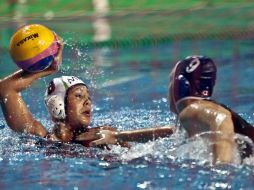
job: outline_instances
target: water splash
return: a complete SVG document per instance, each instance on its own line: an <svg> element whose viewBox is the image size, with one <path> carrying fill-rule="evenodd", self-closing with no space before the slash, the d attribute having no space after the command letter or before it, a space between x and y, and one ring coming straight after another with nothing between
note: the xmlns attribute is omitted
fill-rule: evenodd
<svg viewBox="0 0 254 190"><path fill-rule="evenodd" d="M87 45L83 43L79 44L78 45L73 43L72 39L66 39L64 42L64 47L65 45L63 56L63 63L61 67L61 70L62 74L69 75L73 75L81 78L86 81L87 84L88 82L88 86L92 88L97 88L97 79L101 77L103 74L103 70L100 68L95 66L93 63L91 55L89 55L89 53Z"/></svg>
<svg viewBox="0 0 254 190"><path fill-rule="evenodd" d="M46 148L37 143L41 140L32 136L26 135L20 135L5 127L2 130L0 144L0 153L3 157L0 159L9 158L18 159L22 157L28 159L24 153L25 152L38 158L42 158L46 155L57 156L63 157L68 156L78 157L82 156L98 158L102 160L123 162L124 163L139 159L147 161L165 163L178 160L180 161L187 160L196 160L195 162L201 165L207 164L211 164L213 159L212 148L215 142L211 141L212 137L216 133L206 132L187 139L185 134L179 131L169 137L145 143L131 143L131 148L129 149L113 145L110 150L87 149L79 145L73 145L65 144L60 146L56 144L50 145L46 143ZM102 113L94 116L95 120L94 125L102 125L108 122L112 124L120 130L128 130L145 128L157 122L159 117L165 118L164 120L160 118L161 124L166 124L173 123L175 118L169 115L161 115L161 113L154 110L134 110L131 112L127 107L119 112L112 113L111 117L106 120L106 116ZM253 148L253 143L247 138L237 134L235 138L247 143ZM47 119L40 119L43 125L49 129L52 127L53 123ZM252 154L250 157L243 160L243 164L254 165L254 157ZM239 154L235 153L234 164L240 164ZM2 119L0 122L5 126L6 124ZM170 119L170 123L165 119L169 117Z"/></svg>

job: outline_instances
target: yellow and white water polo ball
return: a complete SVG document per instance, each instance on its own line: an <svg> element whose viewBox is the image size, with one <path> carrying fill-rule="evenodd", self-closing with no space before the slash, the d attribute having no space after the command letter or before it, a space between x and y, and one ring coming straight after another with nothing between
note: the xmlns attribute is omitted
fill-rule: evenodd
<svg viewBox="0 0 254 190"><path fill-rule="evenodd" d="M53 60L55 55L58 53L59 47L57 40L57 35L53 31L42 25L38 24L29 24L31 25L26 25L18 29L13 35L10 41L9 51L13 60L17 65L17 66L26 71L33 72L38 72L43 70L49 67Z"/></svg>

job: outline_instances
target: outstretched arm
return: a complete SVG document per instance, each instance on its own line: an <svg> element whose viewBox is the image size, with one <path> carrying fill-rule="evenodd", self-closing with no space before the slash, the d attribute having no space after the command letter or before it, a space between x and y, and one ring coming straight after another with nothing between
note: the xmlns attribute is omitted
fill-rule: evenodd
<svg viewBox="0 0 254 190"><path fill-rule="evenodd" d="M56 72L61 62L63 45L61 43L58 55L55 57L54 61L49 68L43 71L35 73L29 73L25 71L20 70L9 76L1 80L0 81L0 101L3 112L8 125L12 129L17 132L25 132L44 137L48 131L43 127L41 123L34 119L31 113L23 99L21 95L21 91L29 87L32 83L36 81L42 77L49 75Z"/></svg>
<svg viewBox="0 0 254 190"><path fill-rule="evenodd" d="M147 141L165 137L169 136L174 133L175 129L175 127L171 126L166 126L162 127L158 127L142 129L129 131L119 131L121 132L115 131L105 130L101 130L97 135L99 139L91 142L91 145L96 146L94 145L107 144L115 144L118 142L128 141L131 142L147 142ZM85 133L80 135L75 139L80 141L85 140L89 140L90 136Z"/></svg>

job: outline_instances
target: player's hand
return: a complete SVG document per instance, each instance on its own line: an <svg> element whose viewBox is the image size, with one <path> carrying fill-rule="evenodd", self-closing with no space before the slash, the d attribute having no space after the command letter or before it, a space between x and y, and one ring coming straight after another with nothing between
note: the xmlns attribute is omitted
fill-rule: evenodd
<svg viewBox="0 0 254 190"><path fill-rule="evenodd" d="M64 46L64 43L62 38L57 35L56 34L57 41L56 41L59 48L58 52L55 56L53 62L50 67L50 68L52 71L56 71L57 72L59 70L62 63L62 54Z"/></svg>
<svg viewBox="0 0 254 190"><path fill-rule="evenodd" d="M80 134L76 137L75 138L76 141L92 141L96 140L100 138L99 131L93 131L95 130L86 132Z"/></svg>
<svg viewBox="0 0 254 190"><path fill-rule="evenodd" d="M101 130L100 132L96 134L99 139L97 140L92 141L90 144L90 146L95 146L105 144L117 144L117 140L116 136L118 132L107 130Z"/></svg>
<svg viewBox="0 0 254 190"><path fill-rule="evenodd" d="M88 131L86 131L78 135L75 139L78 141L92 141L100 139L101 135L100 137L99 133L101 130L105 130L116 131L116 129L110 126L101 126L99 127L89 128Z"/></svg>

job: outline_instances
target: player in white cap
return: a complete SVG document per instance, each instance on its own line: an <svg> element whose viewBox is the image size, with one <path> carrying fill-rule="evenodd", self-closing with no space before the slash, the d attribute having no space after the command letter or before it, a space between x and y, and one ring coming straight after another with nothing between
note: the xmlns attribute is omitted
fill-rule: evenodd
<svg viewBox="0 0 254 190"><path fill-rule="evenodd" d="M22 91L31 86L32 83L43 77L57 72L61 63L63 46L61 46L60 50L54 59L52 65L47 69L40 72L31 73L21 70L20 70L0 81L0 100L2 109L7 123L10 128L17 132L24 132L46 138L53 141L70 142L83 144L85 146L90 146L92 141L100 138L100 131L104 130L117 132L117 130L110 126L95 127L91 128L89 127L91 119L91 102L88 89L84 82L75 76L63 76L53 79L48 86L45 96L45 103L53 121L55 123L52 131L48 132L42 124L34 118L27 106L21 95ZM162 128L157 128L143 129L126 134L127 140L140 141L146 141L161 137L167 136L173 133L174 127L164 127ZM124 139L120 139L113 142L105 142L100 144L119 144L123 146L128 146ZM84 139L76 138L82 134L90 139Z"/></svg>

